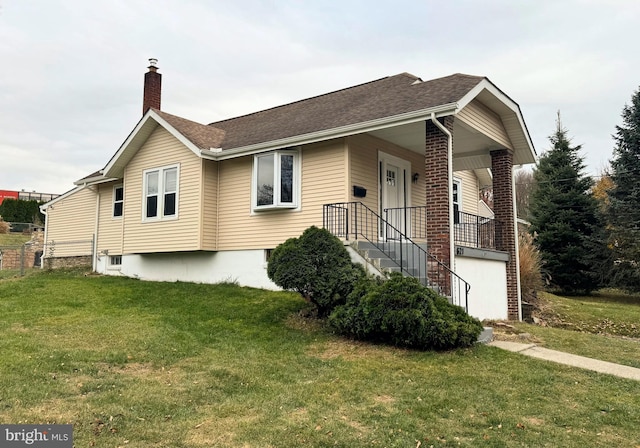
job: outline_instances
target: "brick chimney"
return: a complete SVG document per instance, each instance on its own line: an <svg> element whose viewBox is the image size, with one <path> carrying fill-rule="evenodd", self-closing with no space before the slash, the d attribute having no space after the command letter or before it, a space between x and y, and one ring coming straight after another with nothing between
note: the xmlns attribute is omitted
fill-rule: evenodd
<svg viewBox="0 0 640 448"><path fill-rule="evenodd" d="M147 112L149 108L152 108L160 110L161 106L161 87L162 75L156 71L158 70L157 63L157 59L151 58L149 61L148 73L145 73L144 82L143 109L143 115Z"/></svg>

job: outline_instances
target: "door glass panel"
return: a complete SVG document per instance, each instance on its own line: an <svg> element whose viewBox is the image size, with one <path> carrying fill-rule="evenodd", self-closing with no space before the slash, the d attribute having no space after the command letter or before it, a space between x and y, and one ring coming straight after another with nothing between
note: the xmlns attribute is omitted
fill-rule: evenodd
<svg viewBox="0 0 640 448"><path fill-rule="evenodd" d="M395 186L396 184L396 172L392 170L387 170L387 184L390 186Z"/></svg>

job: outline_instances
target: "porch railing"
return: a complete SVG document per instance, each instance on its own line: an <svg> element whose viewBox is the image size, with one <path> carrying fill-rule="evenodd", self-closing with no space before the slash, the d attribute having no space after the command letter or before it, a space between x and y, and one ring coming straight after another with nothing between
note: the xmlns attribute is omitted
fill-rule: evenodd
<svg viewBox="0 0 640 448"><path fill-rule="evenodd" d="M402 273L415 277L423 284L450 298L451 302L468 310L468 296L470 285L439 260L397 228L360 202L343 202L345 203L324 204L323 209L323 226L335 236L349 240L363 240L369 242L378 250L395 263ZM381 230L383 235L393 236L391 238L381 237Z"/></svg>
<svg viewBox="0 0 640 448"><path fill-rule="evenodd" d="M463 212L456 212L454 219L454 241L456 245L486 249L491 249L495 250L496 246L495 242L496 222L494 219L475 215ZM390 225L401 230L408 237L414 240L422 240L427 241L427 236L426 232L428 216L427 215L427 208L423 206L418 207L392 208L384 209L384 218ZM392 238L393 234L388 236Z"/></svg>
<svg viewBox="0 0 640 448"><path fill-rule="evenodd" d="M491 218L484 217L462 212L458 212L458 218L454 226L454 240L456 244L463 246L485 249L496 249L495 235L496 227L496 221Z"/></svg>

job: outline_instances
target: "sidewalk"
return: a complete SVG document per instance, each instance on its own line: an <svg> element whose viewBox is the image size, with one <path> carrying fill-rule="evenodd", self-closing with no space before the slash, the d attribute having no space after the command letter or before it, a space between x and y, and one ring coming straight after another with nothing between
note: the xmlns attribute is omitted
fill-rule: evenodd
<svg viewBox="0 0 640 448"><path fill-rule="evenodd" d="M585 357L539 347L534 344L528 344L505 341L495 340L488 343L487 345L518 353L532 357L580 368L617 376L623 378L640 381L640 369L590 358Z"/></svg>

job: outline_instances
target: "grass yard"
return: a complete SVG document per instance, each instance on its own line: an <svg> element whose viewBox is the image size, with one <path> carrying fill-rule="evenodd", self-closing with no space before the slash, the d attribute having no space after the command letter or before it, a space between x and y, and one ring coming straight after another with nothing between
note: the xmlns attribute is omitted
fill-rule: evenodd
<svg viewBox="0 0 640 448"><path fill-rule="evenodd" d="M15 246L19 247L31 239L31 235L24 235L21 233L9 233L7 234L0 234L0 246Z"/></svg>
<svg viewBox="0 0 640 448"><path fill-rule="evenodd" d="M640 368L640 297L605 290L590 297L564 297L546 293L541 296L543 303L541 317L546 326L531 325L524 323L515 324L518 331L532 334L534 342L545 347Z"/></svg>
<svg viewBox="0 0 640 448"><path fill-rule="evenodd" d="M418 352L358 343L337 338L320 324L296 314L307 305L295 294L218 285L143 282L131 279L67 273L40 272L25 278L0 280L0 423L73 423L76 447L261 447L338 446L342 447L543 446L583 447L640 446L640 383L554 364L485 346L442 353Z"/></svg>

